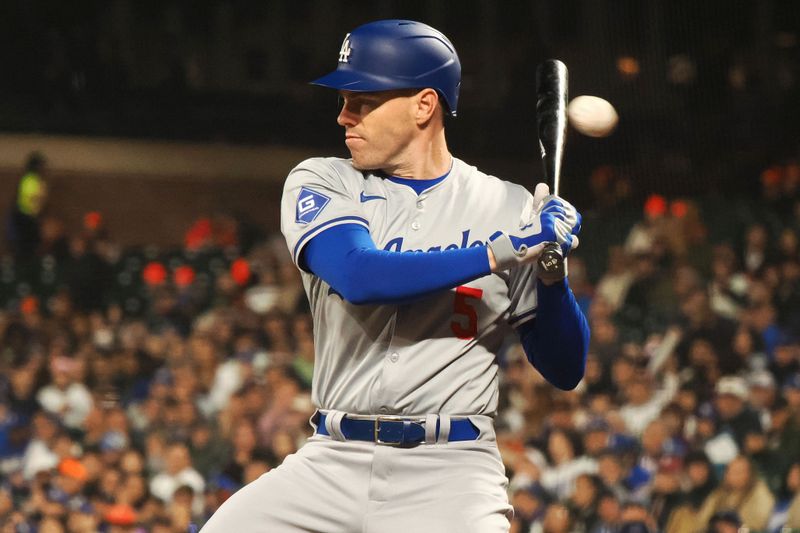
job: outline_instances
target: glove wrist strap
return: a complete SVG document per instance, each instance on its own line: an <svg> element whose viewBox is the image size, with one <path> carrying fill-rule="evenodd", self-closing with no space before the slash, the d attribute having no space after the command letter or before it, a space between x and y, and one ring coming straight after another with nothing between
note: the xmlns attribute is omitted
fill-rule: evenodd
<svg viewBox="0 0 800 533"><path fill-rule="evenodd" d="M514 248L509 236L505 233L502 233L495 238L489 241L487 245L491 250L494 256L497 271L507 270L517 266L525 255L526 249L522 247L519 251Z"/></svg>

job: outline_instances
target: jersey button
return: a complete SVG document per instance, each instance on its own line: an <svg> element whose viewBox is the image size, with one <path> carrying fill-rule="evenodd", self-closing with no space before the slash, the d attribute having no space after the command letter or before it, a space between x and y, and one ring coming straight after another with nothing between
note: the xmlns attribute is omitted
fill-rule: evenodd
<svg viewBox="0 0 800 533"><path fill-rule="evenodd" d="M385 406L383 406L378 409L378 410L380 414L385 414L389 413L389 408Z"/></svg>
<svg viewBox="0 0 800 533"><path fill-rule="evenodd" d="M420 229L420 225L418 221L416 221L416 220L412 222L411 227L414 230L418 230Z"/></svg>
<svg viewBox="0 0 800 533"><path fill-rule="evenodd" d="M422 200L418 200L416 204L417 209L421 209L423 208L423 204Z"/></svg>
<svg viewBox="0 0 800 533"><path fill-rule="evenodd" d="M389 356L389 359L392 363L396 363L399 359L399 355L396 351Z"/></svg>

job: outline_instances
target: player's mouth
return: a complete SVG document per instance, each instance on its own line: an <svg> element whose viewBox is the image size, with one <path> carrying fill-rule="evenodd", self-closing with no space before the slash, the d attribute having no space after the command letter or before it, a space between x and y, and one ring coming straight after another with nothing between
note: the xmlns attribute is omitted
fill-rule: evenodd
<svg viewBox="0 0 800 533"><path fill-rule="evenodd" d="M365 140L361 137L357 135L353 134L347 134L346 133L345 140L346 145L350 146L364 141Z"/></svg>

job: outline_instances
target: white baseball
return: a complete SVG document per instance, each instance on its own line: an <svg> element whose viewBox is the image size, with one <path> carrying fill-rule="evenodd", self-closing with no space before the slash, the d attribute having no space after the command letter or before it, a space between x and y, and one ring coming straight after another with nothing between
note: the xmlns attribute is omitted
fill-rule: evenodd
<svg viewBox="0 0 800 533"><path fill-rule="evenodd" d="M618 115L614 107L606 100L599 97L587 95L581 95L572 99L567 108L569 123L579 132L591 137L606 137L612 133L618 122Z"/></svg>

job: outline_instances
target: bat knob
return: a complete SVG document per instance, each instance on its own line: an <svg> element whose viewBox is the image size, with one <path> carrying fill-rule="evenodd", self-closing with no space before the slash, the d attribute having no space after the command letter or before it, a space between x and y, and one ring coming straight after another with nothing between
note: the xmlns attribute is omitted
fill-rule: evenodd
<svg viewBox="0 0 800 533"><path fill-rule="evenodd" d="M549 281L555 281L565 278L565 268L564 257L560 246L556 243L548 243L537 260L539 278Z"/></svg>

